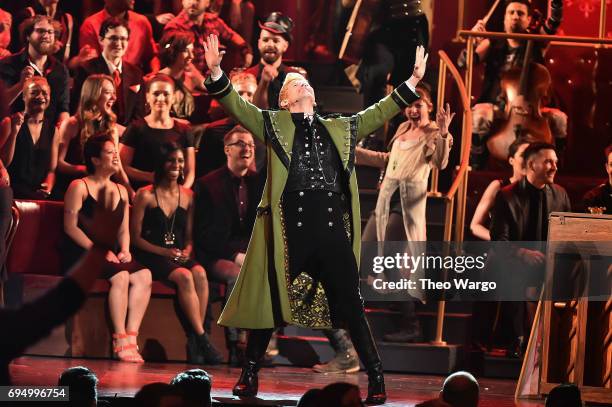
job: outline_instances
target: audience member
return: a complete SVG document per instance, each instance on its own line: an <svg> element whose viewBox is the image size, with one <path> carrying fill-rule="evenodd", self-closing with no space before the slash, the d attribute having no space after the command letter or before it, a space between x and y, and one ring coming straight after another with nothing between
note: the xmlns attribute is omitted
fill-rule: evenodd
<svg viewBox="0 0 612 407"><path fill-rule="evenodd" d="M128 63L138 66L146 72L151 71L155 72L159 70L159 62L156 57L157 47L154 41L151 25L145 16L132 11L134 6L134 0L104 0L105 7L100 11L86 18L81 25L79 35L79 54L74 61L70 61L72 69L88 60L98 56L102 51L102 45L99 39L100 29L104 21L111 17L127 20L130 34L124 59Z"/></svg>
<svg viewBox="0 0 612 407"><path fill-rule="evenodd" d="M316 388L311 388L304 393L298 402L296 407L318 407L317 399L322 389Z"/></svg>
<svg viewBox="0 0 612 407"><path fill-rule="evenodd" d="M82 366L78 366L74 367L71 367L63 371L60 376L58 382L58 386L67 386L69 389L69 400L68 405L72 407L96 407L98 395L97 389L98 379L95 373L86 367Z"/></svg>
<svg viewBox="0 0 612 407"><path fill-rule="evenodd" d="M184 31L191 32L195 35L194 54L194 58L193 63L198 70L203 73L208 71L204 57L204 50L203 45L208 35L214 33L219 37L221 45L225 48L238 51L241 57L241 61L236 63L247 67L251 65L253 57L250 45L246 43L244 39L215 14L206 12L206 10L210 4L210 0L182 0L183 10L172 20L166 24L165 31ZM227 66L228 70L235 66Z"/></svg>
<svg viewBox="0 0 612 407"><path fill-rule="evenodd" d="M147 81L146 100L151 112L141 120L132 123L127 129L121 141L120 153L122 162L132 185L136 188L155 182L153 172L159 159L160 146L165 143L170 142L176 143L182 148L185 159L184 168L184 187L190 189L195 179L195 152L193 136L190 126L171 117L170 112L174 102L174 96L175 86L172 78L164 74L157 74Z"/></svg>
<svg viewBox="0 0 612 407"><path fill-rule="evenodd" d="M151 383L143 386L134 397L134 407L183 407L183 400L177 389L170 385L165 383Z"/></svg>
<svg viewBox="0 0 612 407"><path fill-rule="evenodd" d="M58 138L56 125L44 114L51 101L50 96L51 92L47 81L44 77L34 76L25 81L23 92L25 103L25 114L18 112L3 120L0 129L0 156L7 167L11 178L14 197L20 199L44 199L48 198L54 186L55 180L55 171L57 164L57 144Z"/></svg>
<svg viewBox="0 0 612 407"><path fill-rule="evenodd" d="M524 161L522 156L524 151L530 143L525 140L517 139L510 146L508 152L508 161L512 169L513 173L511 177L507 179L497 179L493 181L488 185L483 194L474 213L470 226L473 235L484 241L491 241L490 232L488 228L488 224L490 219L490 213L497 195L500 190L508 185L521 180L524 175Z"/></svg>
<svg viewBox="0 0 612 407"><path fill-rule="evenodd" d="M12 209L13 197L9 175L0 156L0 236L6 236L11 224L12 218ZM7 252L6 239L0 239L0 286L2 286L2 282L6 281L8 277L5 260ZM9 111L5 96L5 87L2 81L0 81L0 117L5 117ZM4 299L4 293L0 287L0 304ZM0 133L2 130L2 122L0 122Z"/></svg>
<svg viewBox="0 0 612 407"><path fill-rule="evenodd" d="M9 47L11 40L12 18L11 14L0 8L0 59L10 55L11 53Z"/></svg>
<svg viewBox="0 0 612 407"><path fill-rule="evenodd" d="M255 16L255 6L251 0L230 0L226 1L222 0L212 0L211 3L210 11L219 15L222 20L227 22L230 27L241 35L248 44L252 44Z"/></svg>
<svg viewBox="0 0 612 407"><path fill-rule="evenodd" d="M225 117L211 123L206 124L198 145L198 150L196 166L196 173L198 177L206 174L225 165L226 163L226 156L224 150L224 138L226 134L238 124L232 117ZM254 75L244 72L235 72L229 77L234 88L243 99L252 103L257 84ZM266 164L267 155L265 145L257 140L255 154L255 168L256 172L261 173ZM220 111L224 111L215 99L210 106L216 105Z"/></svg>
<svg viewBox="0 0 612 407"><path fill-rule="evenodd" d="M195 235L195 257L207 268L210 278L227 284L227 296L231 292L245 257L246 250L250 239L263 189L260 179L250 168L254 159L255 149L254 139L251 133L241 126L237 126L224 137L224 149L227 159L226 165L199 179L196 184ZM234 328L226 328L226 339L230 356L230 364L240 365L240 357L238 357L238 330Z"/></svg>
<svg viewBox="0 0 612 407"><path fill-rule="evenodd" d="M475 377L470 373L463 371L459 371L448 376L444 382L440 395L441 399L453 407L477 407L479 399L479 384Z"/></svg>
<svg viewBox="0 0 612 407"><path fill-rule="evenodd" d="M605 161L605 169L609 179L604 183L589 191L583 198L584 207L588 212L597 213L612 214L612 145L609 145L604 151Z"/></svg>
<svg viewBox="0 0 612 407"><path fill-rule="evenodd" d="M73 45L76 46L76 38L74 34L74 20L72 15L64 10L59 4L60 0L24 0L23 7L14 20L14 25L19 29L22 22L37 15L42 15L50 17L54 21L55 35L55 41L53 48L52 55L64 63L67 63L73 50ZM17 51L24 47L23 39L20 40L18 30L14 35L12 50Z"/></svg>
<svg viewBox="0 0 612 407"><path fill-rule="evenodd" d="M288 17L279 12L273 12L267 18L264 24L260 24L261 30L258 42L258 48L261 56L258 64L246 70L257 78L258 86L253 99L254 104L263 109L279 110L279 98L280 90L285 80L287 73L300 71L283 64L282 58L292 41L292 37L291 33L293 26L293 21Z"/></svg>
<svg viewBox="0 0 612 407"><path fill-rule="evenodd" d="M4 81L8 87L7 92L7 97L11 106L12 112L24 111L24 100L19 96L22 92L26 80L33 76L44 76L47 80L51 90L51 101L44 115L53 123L60 123L69 117L69 74L66 66L52 56L55 39L55 33L52 17L38 15L24 21L22 35L27 45L22 51L0 60L0 80Z"/></svg>
<svg viewBox="0 0 612 407"><path fill-rule="evenodd" d="M365 406L361 399L359 387L353 384L342 382L336 382L328 385L321 389L317 396L315 405L319 407L356 407Z"/></svg>
<svg viewBox="0 0 612 407"><path fill-rule="evenodd" d="M59 284L32 302L15 309L0 308L0 327L11 327L11 335L0 335L0 385L10 385L9 364L13 358L20 356L29 347L48 335L53 328L63 323L72 315L77 312L85 300L88 292L105 267L107 253L114 244L123 219L125 209L123 200L113 211L112 191L103 189L98 196L90 229L90 234L93 245Z"/></svg>
<svg viewBox="0 0 612 407"><path fill-rule="evenodd" d="M204 316L207 308L209 291L206 273L203 267L192 259L192 237L194 204L191 190L183 186L185 159L182 147L176 143L162 144L154 170L154 184L139 189L134 202L131 229L135 258L151 270L155 279L169 282L177 288L179 303L189 323L187 349L189 363L202 364L216 364L222 362L222 357L212 345L203 327Z"/></svg>
<svg viewBox="0 0 612 407"><path fill-rule="evenodd" d="M181 393L184 403L183 407L209 407L212 405L211 396L212 381L207 372L201 369L189 369L178 374L171 380L170 384Z"/></svg>
<svg viewBox="0 0 612 407"><path fill-rule="evenodd" d="M76 70L74 83L71 98L71 112L76 111L82 86L88 76L94 74L102 74L112 76L115 87L117 99L113 106L113 110L117 117L117 123L126 126L132 121L144 117L144 93L143 73L137 66L123 60L127 47L130 35L130 30L127 21L112 17L105 20L100 27L99 38L102 48L101 54L97 57L86 61Z"/></svg>
<svg viewBox="0 0 612 407"><path fill-rule="evenodd" d="M545 407L582 407L581 393L579 387L572 383L564 383L566 384L561 384L552 389L546 398Z"/></svg>
<svg viewBox="0 0 612 407"><path fill-rule="evenodd" d="M490 231L491 240L497 241L546 242L548 227L548 215L554 211L567 212L572 210L566 190L553 182L557 171L557 156L553 145L540 142L533 142L522 152L525 169L525 177L521 180L502 188L497 195L493 207ZM514 275L514 282L526 284L524 288L527 295L535 301L537 297L534 287L540 287L541 281L538 276L542 275L546 256L542 252L543 248L532 246L518 248L511 258L505 259L505 266L514 271L521 271L520 275ZM515 357L522 357L535 311L536 304L532 301L527 303L528 311L527 318L525 318L525 303L520 301L507 302L517 308L512 312L513 318L514 342L509 353Z"/></svg>
<svg viewBox="0 0 612 407"><path fill-rule="evenodd" d="M126 128L116 123L116 117L112 109L116 99L115 89L113 80L109 75L93 74L85 80L81 89L80 101L76 113L63 123L59 131L58 164L58 178L54 194L55 198L62 199L65 191L71 181L87 175L87 171L83 154L83 148L87 140L94 136L107 135L113 138L118 149L120 136ZM136 194L130 185L127 175L120 161L116 177L123 186L125 186L131 198Z"/></svg>
<svg viewBox="0 0 612 407"><path fill-rule="evenodd" d="M204 82L205 78L192 63L194 56L194 44L195 38L192 32L174 31L169 31L164 34L160 43L160 60L162 68L159 72L173 77L175 84L175 89L174 102L172 106L172 116L177 118L189 120L195 109L194 93L205 92Z"/></svg>
<svg viewBox="0 0 612 407"><path fill-rule="evenodd" d="M124 202L125 212L117 238L117 242L107 254L107 264L104 269L103 277L109 280L110 286L108 297L108 303L111 323L113 328L114 352L119 360L128 362L139 363L144 362L137 350L137 339L138 331L149 301L151 290L151 272L133 259L130 250L129 219L129 197L125 188L111 181L111 176L119 172L119 160L116 143L110 135L89 138L84 147L84 157L88 175L71 183L66 193L64 204L64 229L66 239L62 254L65 269L72 266L84 252L92 246L88 224L93 216L93 211L100 192L104 188L111 193L114 206Z"/></svg>

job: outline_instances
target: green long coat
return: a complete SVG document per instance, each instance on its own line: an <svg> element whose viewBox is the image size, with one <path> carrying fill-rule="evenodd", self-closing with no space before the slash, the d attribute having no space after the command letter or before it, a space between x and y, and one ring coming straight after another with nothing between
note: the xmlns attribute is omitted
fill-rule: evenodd
<svg viewBox="0 0 612 407"><path fill-rule="evenodd" d="M219 324L226 326L253 329L271 328L289 324L321 329L331 327L328 303L320 282L314 288L312 279L304 271L293 282L289 281L288 254L281 200L287 179L295 130L295 126L289 111L263 111L242 99L233 88L228 78L224 76L215 82L208 79L206 85L210 93L220 101L226 112L267 145L267 178L251 238L241 272L219 319ZM338 152L349 183L348 188L352 210L344 215L347 232L352 239L353 252L359 264L360 252L360 210L357 180L353 170L355 145L360 139L373 132L398 113L403 108L419 97L404 84L382 100L369 108L350 117L326 119L318 118L328 131ZM314 295L307 297L303 294L312 291Z"/></svg>

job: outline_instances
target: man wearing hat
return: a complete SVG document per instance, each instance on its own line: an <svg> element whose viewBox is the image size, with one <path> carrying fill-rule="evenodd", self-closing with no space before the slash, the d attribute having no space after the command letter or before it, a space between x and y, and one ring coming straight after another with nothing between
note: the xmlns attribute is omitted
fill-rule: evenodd
<svg viewBox="0 0 612 407"><path fill-rule="evenodd" d="M257 79L258 83L258 87L253 100L254 104L263 109L279 110L278 100L279 93L286 76L290 72L299 72L297 69L284 65L281 58L288 48L292 41L291 31L293 27L293 22L291 18L279 12L274 12L269 15L264 23L259 23L261 30L258 42L258 47L261 57L259 63L249 68L246 72L253 74Z"/></svg>

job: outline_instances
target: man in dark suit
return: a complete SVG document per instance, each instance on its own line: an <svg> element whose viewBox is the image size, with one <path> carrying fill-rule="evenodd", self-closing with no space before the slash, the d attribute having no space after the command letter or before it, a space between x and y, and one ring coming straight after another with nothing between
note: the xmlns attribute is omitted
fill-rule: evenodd
<svg viewBox="0 0 612 407"><path fill-rule="evenodd" d="M231 292L243 262L254 224L258 205L260 201L263 187L261 180L256 173L250 170L255 156L255 144L252 134L240 126L236 126L224 136L224 151L227 158L227 164L199 179L196 184L196 203L194 229L195 252L197 260L205 266L210 279L227 283L227 297ZM226 328L226 338L230 352L230 363L236 363L238 332L235 328Z"/></svg>
<svg viewBox="0 0 612 407"><path fill-rule="evenodd" d="M78 107L82 84L90 74L105 74L112 77L116 87L117 101L113 107L117 117L117 122L125 127L133 120L144 116L144 93L143 74L139 67L122 60L127 50L130 31L126 21L112 17L105 20L100 27L99 38L102 48L102 52L100 56L87 61L77 70L73 87L71 101L71 111L75 112Z"/></svg>
<svg viewBox="0 0 612 407"><path fill-rule="evenodd" d="M554 178L557 171L557 156L553 145L541 142L530 143L523 153L526 176L521 180L502 188L497 195L492 214L491 241L543 242L547 241L548 223L548 215L553 211L564 212L571 211L570 200L564 188L554 183ZM534 244L527 247L516 247L508 260L514 265L513 269L523 273L517 279L525 282L526 290L531 285L539 285L537 276L542 274L546 257L542 251L543 245ZM515 337L515 342L511 350L512 356L521 357L526 344L525 325L525 304L521 302L508 302L517 308L512 312ZM529 302L527 325L530 328L535 312L534 302Z"/></svg>

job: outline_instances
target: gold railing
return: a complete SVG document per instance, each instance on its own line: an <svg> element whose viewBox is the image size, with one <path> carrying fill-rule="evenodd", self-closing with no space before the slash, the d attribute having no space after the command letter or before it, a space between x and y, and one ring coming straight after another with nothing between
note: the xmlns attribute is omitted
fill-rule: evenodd
<svg viewBox="0 0 612 407"><path fill-rule="evenodd" d="M459 242L463 241L463 227L465 220L465 213L469 167L469 154L471 146L471 137L472 119L471 106L466 87L457 69L444 51L439 51L440 60L437 103L439 111L444 103L445 97L447 70L451 75L459 89L463 111L463 118L461 140L461 149L460 164L455 178L449 190L442 196L445 202L444 242L448 245L452 240L453 206L456 202L456 216L455 241ZM433 342L434 345L445 345L443 338L443 326L445 310L445 301L441 300L438 304L436 332L436 336ZM438 172L435 168L432 174L431 192L437 193L438 177Z"/></svg>

